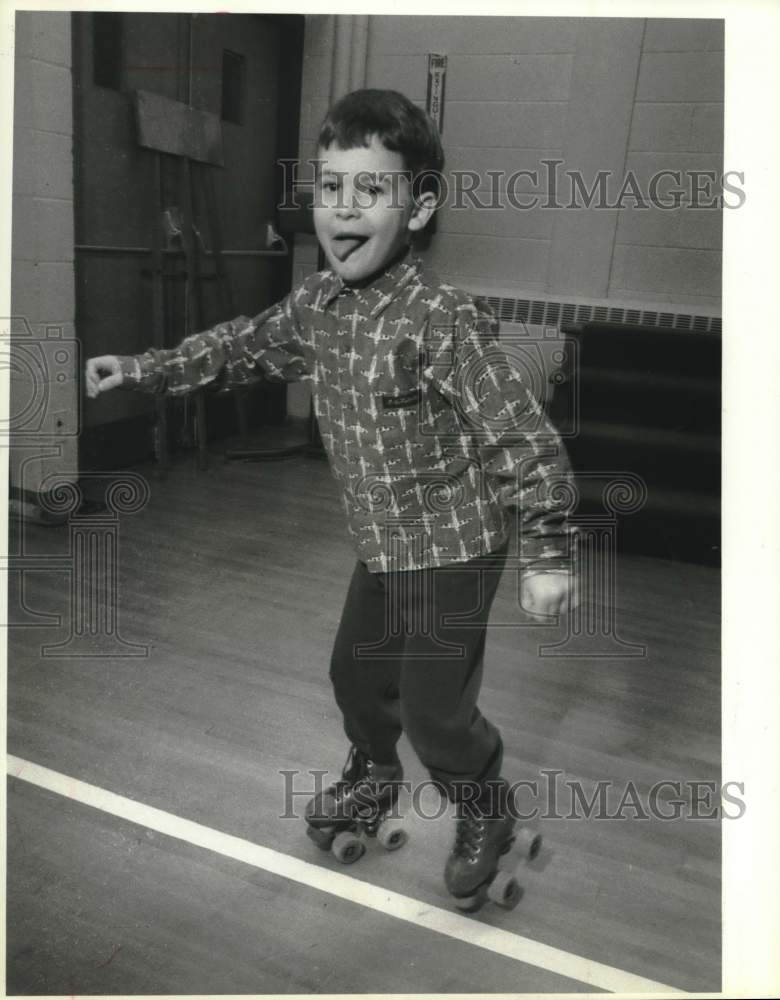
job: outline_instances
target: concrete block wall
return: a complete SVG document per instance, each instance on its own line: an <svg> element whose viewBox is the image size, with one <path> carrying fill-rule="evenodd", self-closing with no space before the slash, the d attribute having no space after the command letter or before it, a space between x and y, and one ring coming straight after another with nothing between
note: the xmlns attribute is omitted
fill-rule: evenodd
<svg viewBox="0 0 780 1000"><path fill-rule="evenodd" d="M625 165L643 182L659 170L708 171L720 178L723 170L724 62L724 21L652 19L646 21ZM674 301L719 308L721 287L722 212L705 208L691 208L686 198L677 209L621 210L619 216L610 271L609 290L610 297L640 299L664 297ZM705 187L699 200L704 205L711 199ZM719 184L711 190L718 195Z"/></svg>
<svg viewBox="0 0 780 1000"><path fill-rule="evenodd" d="M542 158L561 158L579 22L575 19L492 17L405 17L383 16L371 18L366 85L399 89L421 106L425 107L428 52L439 52L448 55L443 126L447 177L454 171L474 171L483 178L474 191L481 205L493 200L488 171L496 171L499 202L506 204L505 179L517 171L538 169ZM451 196L440 211L436 235L428 255L432 265L446 278L465 287L491 292L544 289L554 222L552 213L534 210L456 207ZM546 195L546 178L540 177L539 195ZM517 192L528 192L529 184L521 182Z"/></svg>
<svg viewBox="0 0 780 1000"><path fill-rule="evenodd" d="M34 494L52 485L52 476L62 481L78 478L79 357L75 339L75 296L73 194L73 137L70 13L17 11L15 25L14 128L12 220L12 340L10 348L10 377L11 485Z"/></svg>
<svg viewBox="0 0 780 1000"><path fill-rule="evenodd" d="M722 171L723 21L689 19L382 16L369 17L366 86L398 88L421 106L425 106L428 52L442 52L448 56L443 133L448 172L467 169L481 175L475 194L484 205L497 185L499 203L508 206L502 179L519 170L538 171L538 182L521 180L514 189L521 198L534 195L543 203L550 190L543 160L563 160L560 170L580 170L590 187L599 169L611 171L610 193L615 193L629 169L645 184L657 169ZM627 200L623 209L584 209L445 207L440 211L437 234L427 256L443 276L476 292L517 297L539 294L588 300L718 312L720 303L721 212L680 207L673 211L633 209ZM300 156L313 156L316 128L327 106L334 34L332 16L307 16ZM314 241L300 241L295 269L312 269L317 261Z"/></svg>

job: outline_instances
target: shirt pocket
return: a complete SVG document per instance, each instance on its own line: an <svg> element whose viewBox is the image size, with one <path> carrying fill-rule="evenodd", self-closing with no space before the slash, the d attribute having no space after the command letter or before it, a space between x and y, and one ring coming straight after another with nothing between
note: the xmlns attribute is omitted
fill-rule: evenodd
<svg viewBox="0 0 780 1000"><path fill-rule="evenodd" d="M415 466L415 457L424 449L425 441L423 385L410 379L398 381L392 389L388 386L377 386L374 392L375 424L377 449L392 471L405 470Z"/></svg>

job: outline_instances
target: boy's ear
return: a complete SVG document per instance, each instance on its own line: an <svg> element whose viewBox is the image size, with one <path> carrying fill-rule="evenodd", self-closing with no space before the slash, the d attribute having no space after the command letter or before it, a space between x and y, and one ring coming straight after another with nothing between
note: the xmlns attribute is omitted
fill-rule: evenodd
<svg viewBox="0 0 780 1000"><path fill-rule="evenodd" d="M415 200L414 207L407 226L410 231L420 232L427 225L436 210L437 204L437 195L433 192L427 192L419 195Z"/></svg>

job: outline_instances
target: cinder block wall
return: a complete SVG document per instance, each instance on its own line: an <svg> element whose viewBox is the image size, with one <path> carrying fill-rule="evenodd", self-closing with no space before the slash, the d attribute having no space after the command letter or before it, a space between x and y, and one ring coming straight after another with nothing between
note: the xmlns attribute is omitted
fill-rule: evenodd
<svg viewBox="0 0 780 1000"><path fill-rule="evenodd" d="M488 171L496 171L497 199L505 204L506 178L519 170L539 169L540 159L562 157L566 132L566 117L579 22L572 19L495 17L379 17L371 20L367 85L399 89L424 108L427 85L427 53L436 52L448 55L443 130L447 175L452 171L476 171L482 178L474 193L483 205L493 200ZM539 209L526 210L477 208L464 199L464 208L454 207L452 196L439 214L437 234L428 257L437 270L453 282L482 290L505 290L507 294L544 289L555 216ZM520 182L516 193L528 196L529 183ZM547 193L543 177L537 193Z"/></svg>
<svg viewBox="0 0 780 1000"><path fill-rule="evenodd" d="M628 168L644 181L660 170L709 171L720 177L723 169L723 92L724 42L723 21L650 19L646 22L626 159ZM722 213L717 211L682 206L675 210L620 211L608 284L611 298L666 298L675 302L704 304L720 309L722 230ZM703 205L709 200L704 187L700 200Z"/></svg>
<svg viewBox="0 0 780 1000"><path fill-rule="evenodd" d="M78 385L78 357L75 345L74 225L73 220L73 140L70 13L18 11L15 24L14 155L12 214L12 327L10 420L12 430L11 485L34 494L52 485L51 477L72 480L77 477Z"/></svg>
<svg viewBox="0 0 780 1000"><path fill-rule="evenodd" d="M427 53L440 51L448 56L443 136L449 169L477 171L481 179L475 193L484 204L492 194L488 171L499 171L503 178L519 170L539 171L538 185L526 179L514 187L519 198L549 195L544 160L563 160L560 170L581 170L589 188L599 169L612 173L611 194L631 169L644 188L657 170L722 170L723 64L723 22L708 20L485 17L375 16L370 18L366 86L397 88L424 107L427 82ZM639 302L668 309L697 307L717 312L720 304L721 211L679 207L674 211L625 209L487 209L444 207L429 258L445 277L477 292L514 296L542 293L602 301ZM312 156L317 125L327 105L333 19L319 15L307 17L300 156ZM300 272L315 265L314 244L301 245L296 260ZM505 190L499 179L499 199L506 206Z"/></svg>

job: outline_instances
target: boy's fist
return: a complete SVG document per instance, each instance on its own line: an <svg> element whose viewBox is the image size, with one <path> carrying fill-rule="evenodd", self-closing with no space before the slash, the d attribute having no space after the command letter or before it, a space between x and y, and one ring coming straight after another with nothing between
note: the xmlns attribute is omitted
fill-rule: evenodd
<svg viewBox="0 0 780 1000"><path fill-rule="evenodd" d="M521 602L523 609L535 617L540 618L562 614L576 607L578 602L576 587L568 572L548 572L542 573L530 574L523 578L521 589Z"/></svg>
<svg viewBox="0 0 780 1000"><path fill-rule="evenodd" d="M86 365L86 387L87 395L91 398L95 398L101 393L119 387L122 382L122 374L119 359L115 356L108 355L89 359Z"/></svg>

